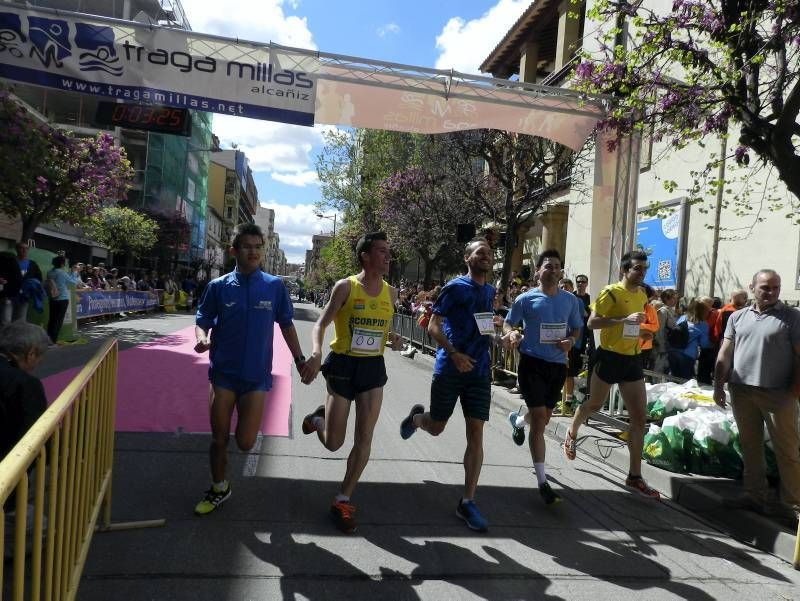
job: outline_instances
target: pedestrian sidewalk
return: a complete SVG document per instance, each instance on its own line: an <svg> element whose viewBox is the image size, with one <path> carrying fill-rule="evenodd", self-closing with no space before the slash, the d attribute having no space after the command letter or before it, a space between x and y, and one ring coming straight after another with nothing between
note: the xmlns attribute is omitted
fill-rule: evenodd
<svg viewBox="0 0 800 601"><path fill-rule="evenodd" d="M797 533L790 525L745 509L734 509L730 507L742 492L740 482L728 479L673 473L642 462L642 473L648 484L664 495L735 539L776 556L791 563L794 556ZM585 453L620 473L621 478L628 472L629 457L626 442L618 437L619 432L598 421L590 419L588 425L582 428L578 443L578 453ZM505 411L517 411L523 402L519 394L512 394L505 386L493 385L493 403ZM573 418L553 416L545 432L550 438L562 443ZM417 353L417 359L433 364L433 357Z"/></svg>

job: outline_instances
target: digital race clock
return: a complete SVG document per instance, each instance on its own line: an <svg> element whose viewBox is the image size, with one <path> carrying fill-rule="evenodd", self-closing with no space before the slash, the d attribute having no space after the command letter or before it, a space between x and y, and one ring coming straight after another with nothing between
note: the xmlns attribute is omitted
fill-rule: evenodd
<svg viewBox="0 0 800 601"><path fill-rule="evenodd" d="M162 133L186 136L191 136L191 115L188 109L176 108L167 106L117 103L102 101L98 105L96 116L96 123L109 126L151 131Z"/></svg>

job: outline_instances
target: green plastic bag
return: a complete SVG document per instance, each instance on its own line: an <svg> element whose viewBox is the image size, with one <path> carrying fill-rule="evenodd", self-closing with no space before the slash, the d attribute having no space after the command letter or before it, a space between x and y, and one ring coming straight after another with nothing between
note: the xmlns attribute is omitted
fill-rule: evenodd
<svg viewBox="0 0 800 601"><path fill-rule="evenodd" d="M685 463L683 457L682 450L676 452L666 432L656 427L651 429L644 437L643 458L650 464L668 471L679 473L685 472Z"/></svg>
<svg viewBox="0 0 800 601"><path fill-rule="evenodd" d="M660 399L655 399L647 402L646 410L647 414L647 418L654 421L659 421L663 420L666 415L666 409L663 403Z"/></svg>
<svg viewBox="0 0 800 601"><path fill-rule="evenodd" d="M693 436L689 452L689 470L695 474L736 479L741 478L743 469L743 464L738 442L738 436L732 432L728 421L715 426L722 429L727 436Z"/></svg>

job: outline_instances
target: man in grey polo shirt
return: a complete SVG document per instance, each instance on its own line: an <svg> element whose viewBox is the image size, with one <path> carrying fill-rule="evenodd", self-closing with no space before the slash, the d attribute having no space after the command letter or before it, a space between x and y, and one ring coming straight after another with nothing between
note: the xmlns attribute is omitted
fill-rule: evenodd
<svg viewBox="0 0 800 601"><path fill-rule="evenodd" d="M781 283L780 276L773 270L763 269L755 274L750 287L755 297L754 305L735 311L729 319L715 367L714 400L721 408L726 405L723 385L728 382L734 416L739 429L744 465L743 483L749 501L757 507L788 517L795 516L800 508L800 437L798 433L798 397L800 393L800 311L779 301ZM781 505L769 503L765 464L763 431L766 422L775 453L781 481Z"/></svg>

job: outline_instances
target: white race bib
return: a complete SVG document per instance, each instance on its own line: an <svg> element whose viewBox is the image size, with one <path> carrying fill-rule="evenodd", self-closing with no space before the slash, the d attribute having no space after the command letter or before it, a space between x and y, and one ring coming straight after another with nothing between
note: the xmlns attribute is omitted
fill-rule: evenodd
<svg viewBox="0 0 800 601"><path fill-rule="evenodd" d="M547 344L555 344L566 338L567 330L567 323L540 323L540 343Z"/></svg>
<svg viewBox="0 0 800 601"><path fill-rule="evenodd" d="M478 313L474 313L474 317L479 331L481 335L489 335L494 336L495 332L495 328L493 319L495 315L491 312L482 312Z"/></svg>
<svg viewBox="0 0 800 601"><path fill-rule="evenodd" d="M351 341L350 351L355 353L362 354L379 354L383 337L383 330L375 330L355 327L353 331Z"/></svg>
<svg viewBox="0 0 800 601"><path fill-rule="evenodd" d="M623 324L623 330L622 337L628 339L638 338L640 333L640 324L626 321Z"/></svg>

